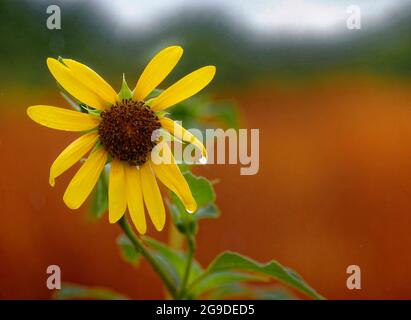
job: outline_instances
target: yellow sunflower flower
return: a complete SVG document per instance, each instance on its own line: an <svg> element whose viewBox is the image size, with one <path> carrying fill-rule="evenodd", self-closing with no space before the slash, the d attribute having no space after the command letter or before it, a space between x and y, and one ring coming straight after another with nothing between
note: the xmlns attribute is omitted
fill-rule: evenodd
<svg viewBox="0 0 411 320"><path fill-rule="evenodd" d="M69 59L58 60L51 58L47 59L48 68L61 87L85 106L89 113L74 111L47 105L37 105L27 108L27 114L32 120L47 127L60 130L82 132L81 136L62 151L50 168L50 185L54 187L55 179L79 161L89 152L89 156L68 185L63 198L66 205L72 209L77 209L82 205L94 188L107 162L111 161L108 192L109 204L109 221L114 224L125 214L127 207L133 222L140 233L144 234L147 228L144 208L144 204L155 227L159 232L163 229L165 222L165 210L161 194L157 182L157 178L181 199L187 211L194 212L197 206L186 181L179 169L168 147L164 149L171 158L170 163L155 163L152 158L151 151L157 142L153 142L151 137L154 130L163 128L180 140L194 144L206 156L204 146L193 135L160 112L192 96L208 85L215 75L215 66L205 66L185 76L156 97L147 101L147 97L166 77L179 61L184 51L180 46L172 46L164 49L155 55L144 70L129 98L124 99L100 76L90 68L76 61Z"/></svg>

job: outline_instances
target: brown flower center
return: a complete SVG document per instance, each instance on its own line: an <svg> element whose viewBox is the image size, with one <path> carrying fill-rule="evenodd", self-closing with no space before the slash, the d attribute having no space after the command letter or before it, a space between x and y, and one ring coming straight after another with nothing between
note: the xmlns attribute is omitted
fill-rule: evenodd
<svg viewBox="0 0 411 320"><path fill-rule="evenodd" d="M98 128L101 143L106 149L112 157L129 162L135 165L142 165L148 160L149 153L156 144L156 138L152 139L153 132L161 127L158 118L150 108L142 102L137 102L130 99L119 102L101 113L101 121Z"/></svg>

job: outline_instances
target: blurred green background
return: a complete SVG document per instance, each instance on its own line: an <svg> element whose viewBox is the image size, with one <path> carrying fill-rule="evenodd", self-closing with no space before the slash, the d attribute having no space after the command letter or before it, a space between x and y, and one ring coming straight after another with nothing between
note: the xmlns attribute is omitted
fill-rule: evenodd
<svg viewBox="0 0 411 320"><path fill-rule="evenodd" d="M119 72L125 72L134 80L148 58L160 48L170 43L180 43L188 53L175 72L175 76L180 76L201 65L214 64L220 67L216 82L220 85L237 85L268 78L280 79L312 76L328 72L342 71L347 72L355 71L410 76L411 69L411 4L406 1L356 1L359 9L363 3L361 31L346 29L345 22L349 15L346 10L352 2L346 1L228 1L225 5L215 1L173 1L117 1L98 0L86 1L12 1L2 0L0 6L2 49L0 53L2 73L7 75L7 84L19 84L39 85L50 84L50 77L44 70L44 59L49 56L66 56L87 62L113 80L120 82ZM290 13L289 23L268 25L265 30L258 29L258 23L254 19L276 19L278 15L269 16L270 11L280 10L279 15L296 8L306 13L296 12L295 16ZM59 5L62 13L62 30L48 30L46 26L46 7L53 4ZM327 9L335 14L335 21L320 23ZM247 10L256 17L246 21Z"/></svg>

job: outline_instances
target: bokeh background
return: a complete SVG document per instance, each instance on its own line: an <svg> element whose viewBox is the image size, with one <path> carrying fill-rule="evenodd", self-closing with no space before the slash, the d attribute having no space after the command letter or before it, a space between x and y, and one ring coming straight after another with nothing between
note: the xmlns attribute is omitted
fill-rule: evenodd
<svg viewBox="0 0 411 320"><path fill-rule="evenodd" d="M411 293L411 108L411 1L382 0L330 1L323 0L289 1L214 0L192 1L134 1L130 0L50 1L0 0L0 163L2 167L0 182L0 299L49 299L52 294L46 287L46 267L54 263L61 267L63 281L86 285L107 287L136 299L165 297L159 281L145 262L135 269L121 259L116 242L120 229L108 224L108 219L94 220L87 213L87 205L74 212L64 206L62 199L65 187L76 168L60 177L54 190L48 184L48 170L53 160L75 135L46 129L30 121L25 113L26 106L38 104L67 106L67 102L60 96L45 64L46 56L72 57L91 66L119 89L123 71L132 86L146 62L159 49L170 44L181 44L185 50L183 58L164 86L202 65L215 64L218 71L215 81L204 92L216 102L216 107L227 102L236 105L240 128L260 128L260 170L256 176L241 176L237 165L208 165L197 171L220 182L216 186L221 219L202 222L198 238L198 259L205 266L220 252L229 249L243 253L261 261L275 259L299 272L312 286L329 299L411 299ZM351 291L346 288L346 268L354 263L362 269L362 289ZM62 30L48 30L46 8L51 4L59 4L62 15ZM362 15L360 31L346 29L347 7L353 4L358 5ZM150 235L167 242L169 228L159 235L151 229Z"/></svg>

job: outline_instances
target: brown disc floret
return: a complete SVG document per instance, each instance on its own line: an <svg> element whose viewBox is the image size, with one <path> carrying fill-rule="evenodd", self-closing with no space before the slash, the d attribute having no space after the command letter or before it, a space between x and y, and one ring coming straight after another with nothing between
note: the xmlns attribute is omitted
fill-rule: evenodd
<svg viewBox="0 0 411 320"><path fill-rule="evenodd" d="M101 121L98 128L100 141L112 157L136 165L140 166L147 161L150 152L156 144L156 138L153 132L161 127L158 118L155 114L144 102L140 102L124 99L101 113Z"/></svg>

